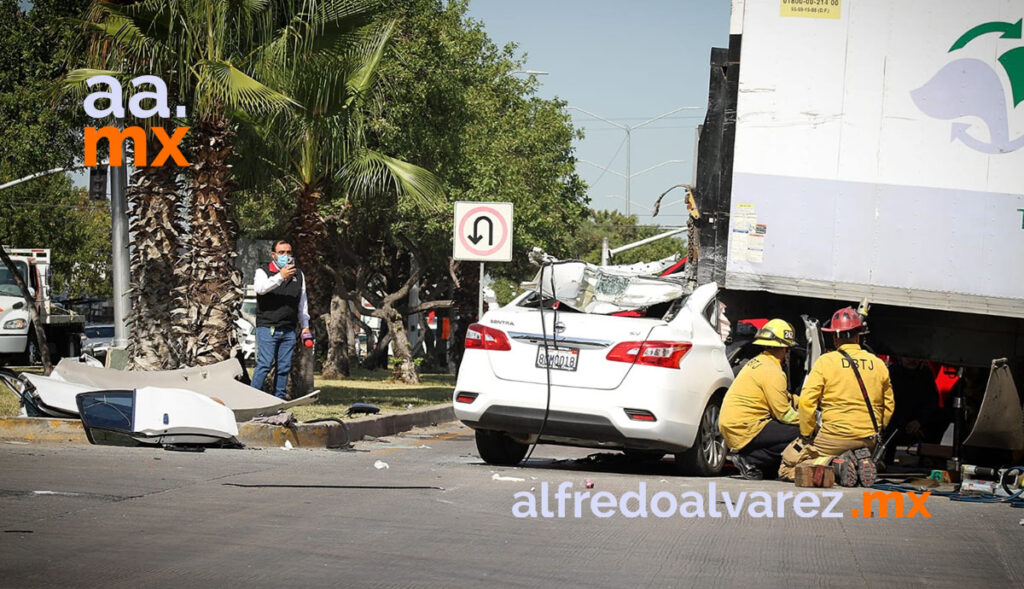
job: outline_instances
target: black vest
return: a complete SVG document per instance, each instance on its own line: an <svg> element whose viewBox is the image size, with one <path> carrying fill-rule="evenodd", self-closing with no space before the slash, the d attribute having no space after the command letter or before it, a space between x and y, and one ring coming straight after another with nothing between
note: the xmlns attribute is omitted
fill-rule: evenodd
<svg viewBox="0 0 1024 589"><path fill-rule="evenodd" d="M298 322L298 311L302 288L303 274L298 270L294 276L276 288L256 297L257 301L256 327L273 327L283 329L295 329ZM272 277L279 272L272 272L267 269L268 276Z"/></svg>

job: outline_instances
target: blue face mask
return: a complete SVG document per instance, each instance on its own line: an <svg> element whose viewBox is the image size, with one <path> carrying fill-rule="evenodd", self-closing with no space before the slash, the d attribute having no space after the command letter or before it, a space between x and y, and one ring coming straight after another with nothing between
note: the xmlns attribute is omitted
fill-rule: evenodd
<svg viewBox="0 0 1024 589"><path fill-rule="evenodd" d="M278 255L277 260L277 266L282 268L292 263L292 257L286 254L282 255Z"/></svg>

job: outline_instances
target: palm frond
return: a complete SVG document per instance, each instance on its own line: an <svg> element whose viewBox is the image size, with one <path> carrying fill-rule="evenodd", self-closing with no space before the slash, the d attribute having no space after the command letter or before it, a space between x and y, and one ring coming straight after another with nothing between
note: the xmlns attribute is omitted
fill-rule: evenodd
<svg viewBox="0 0 1024 589"><path fill-rule="evenodd" d="M396 25L396 20L389 20L377 29L369 39L356 50L361 58L359 67L351 78L349 85L355 95L363 95L371 88L377 76L378 67L383 57L389 41Z"/></svg>
<svg viewBox="0 0 1024 589"><path fill-rule="evenodd" d="M322 52L337 53L340 49L351 45L351 36L372 23L386 10L385 3L380 0L321 0L309 2L308 10L299 19L301 31L297 37L298 43L293 47L298 54L306 54Z"/></svg>
<svg viewBox="0 0 1024 589"><path fill-rule="evenodd" d="M441 205L444 201L444 189L440 180L430 172L418 166L380 153L370 149L362 149L348 164L341 169L337 181L357 194L369 196L392 189L401 197L411 198L416 205L436 212L441 210Z"/></svg>
<svg viewBox="0 0 1024 589"><path fill-rule="evenodd" d="M120 5L109 2L99 2L96 6L97 10L92 23L93 29L98 29L101 34L111 39L128 55L136 59L149 57L158 59L173 42L172 36L173 20L170 11L165 3L144 2L128 5Z"/></svg>
<svg viewBox="0 0 1024 589"><path fill-rule="evenodd" d="M53 88L53 98L66 95L78 102L82 101L91 91L85 81L95 76L104 75L113 77L122 82L123 86L127 81L125 73L115 71L90 68L78 68L67 73L56 82Z"/></svg>
<svg viewBox="0 0 1024 589"><path fill-rule="evenodd" d="M288 96L261 83L235 67L230 62L211 60L202 60L196 66L199 83L198 96L206 96L216 102L231 108L241 109L252 113L273 111L285 108L301 106Z"/></svg>

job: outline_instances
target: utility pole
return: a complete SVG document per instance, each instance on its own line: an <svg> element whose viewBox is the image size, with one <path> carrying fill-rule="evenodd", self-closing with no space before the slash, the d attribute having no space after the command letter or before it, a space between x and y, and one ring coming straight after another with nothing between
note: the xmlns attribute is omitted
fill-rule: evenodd
<svg viewBox="0 0 1024 589"><path fill-rule="evenodd" d="M631 208L630 187L632 177L637 176L661 166L671 163L681 163L683 160L670 160L653 166L635 174L631 174L631 136L632 130L640 128L666 117L684 110L700 110L706 107L690 106L680 107L652 118L635 125L627 125L606 118L581 108L569 105L567 108L575 110L623 130L626 134L625 140L626 144L626 169L625 174L618 173L607 168L581 159L585 163L590 164L624 178L626 182L625 189L625 214L629 217Z"/></svg>

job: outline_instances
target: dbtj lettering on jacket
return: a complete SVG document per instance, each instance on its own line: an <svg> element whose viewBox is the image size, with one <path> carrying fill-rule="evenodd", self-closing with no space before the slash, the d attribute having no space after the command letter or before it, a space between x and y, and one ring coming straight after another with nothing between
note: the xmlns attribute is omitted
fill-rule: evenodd
<svg viewBox="0 0 1024 589"><path fill-rule="evenodd" d="M862 359L852 358L853 362L857 363L859 368L863 370L873 370L874 365L872 359ZM850 368L851 366L850 361L845 358L841 358L843 368Z"/></svg>

